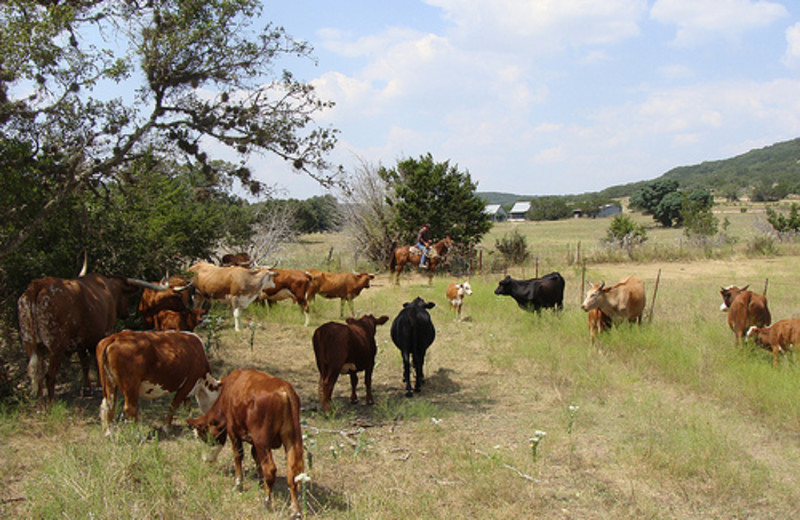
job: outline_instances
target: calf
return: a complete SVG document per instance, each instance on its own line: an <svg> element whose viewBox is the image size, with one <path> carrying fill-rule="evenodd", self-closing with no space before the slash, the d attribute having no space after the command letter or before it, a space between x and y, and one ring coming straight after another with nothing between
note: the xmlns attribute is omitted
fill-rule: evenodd
<svg viewBox="0 0 800 520"><path fill-rule="evenodd" d="M457 316L457 320L461 321L461 310L465 296L473 294L472 293L471 287L468 281L461 283L452 282L448 285L446 293L447 298L450 303L453 310Z"/></svg>
<svg viewBox="0 0 800 520"><path fill-rule="evenodd" d="M627 276L612 287L606 287L604 282L598 285L589 282L590 287L581 308L587 312L598 308L615 322L624 321L641 323L646 301L643 281L638 276Z"/></svg>
<svg viewBox="0 0 800 520"><path fill-rule="evenodd" d="M374 404L372 393L372 376L377 348L375 340L376 326L388 322L388 316L375 317L369 314L358 319L348 318L345 324L334 322L326 323L316 329L312 339L316 362L320 377L318 386L319 400L325 412L330 412L330 400L334 386L340 374L349 374L351 383L350 403L357 403L356 387L358 380L357 372L364 371L364 379L366 390L366 401L369 405Z"/></svg>
<svg viewBox="0 0 800 520"><path fill-rule="evenodd" d="M171 330L188 331L192 331L202 322L203 318L207 311L201 308L194 308L181 311L167 310L160 310L154 317L154 329L162 331Z"/></svg>
<svg viewBox="0 0 800 520"><path fill-rule="evenodd" d="M313 301L318 293L327 298L340 298L340 317L343 317L345 300L350 305L351 316L355 316L353 304L353 299L358 296L363 289L369 288L371 279L374 279L374 275L367 273L332 273L309 269L307 272L312 278L307 295L308 301Z"/></svg>
<svg viewBox="0 0 800 520"><path fill-rule="evenodd" d="M765 327L771 323L771 317L765 296L754 293L748 290L749 284L741 288L730 286L722 288L720 292L723 300L720 310L728 313L728 326L734 331L737 342L741 345L745 334L752 326Z"/></svg>
<svg viewBox="0 0 800 520"><path fill-rule="evenodd" d="M600 333L611 328L612 324L612 320L610 316L598 308L588 311L588 324L590 332L590 342L593 346L595 342L596 336Z"/></svg>
<svg viewBox="0 0 800 520"><path fill-rule="evenodd" d="M188 423L195 428L198 436L207 442L214 440L216 444L207 460L213 462L229 436L234 453L235 471L235 483L238 488L242 488L243 441L250 442L259 477L264 479L264 485L267 495L265 502L270 507L272 503L272 492L277 470L271 450L284 446L287 466L287 482L291 499L290 511L293 517L300 518L295 478L303 472L303 442L300 421L300 400L295 390L288 382L256 370L234 370L221 381L220 395L211 408L203 415L195 419L188 419Z"/></svg>
<svg viewBox="0 0 800 520"><path fill-rule="evenodd" d="M131 331L127 330L108 336L97 344L96 354L103 394L100 415L105 435L110 435L110 423L113 418L118 387L124 396L124 410L127 416L138 422L138 398L155 399L176 392L165 420L165 425L170 427L174 412L179 404L191 396L195 397L202 411L207 411L218 395L218 381L211 375L209 363L206 357L202 341L194 333L170 331Z"/></svg>
<svg viewBox="0 0 800 520"><path fill-rule="evenodd" d="M435 338L435 329L427 310L436 306L433 302L426 302L418 297L409 303L404 303L403 308L394 320L391 327L391 337L394 343L401 352L403 361L403 380L406 385L406 397L413 396L410 378L410 358L413 359L416 379L414 388L414 392L420 392L424 380L423 367L426 350L431 345Z"/></svg>
<svg viewBox="0 0 800 520"><path fill-rule="evenodd" d="M772 352L774 359L774 366L778 366L778 355L787 350L794 350L794 346L800 344L800 319L788 319L781 320L768 327L751 326L747 333L747 337L753 339L756 344Z"/></svg>
<svg viewBox="0 0 800 520"><path fill-rule="evenodd" d="M494 294L501 295L509 295L515 300L521 309L538 312L543 308L554 308L560 311L563 307L563 297L565 282L559 272L552 272L541 278L535 278L527 280L514 280L509 275L499 282Z"/></svg>

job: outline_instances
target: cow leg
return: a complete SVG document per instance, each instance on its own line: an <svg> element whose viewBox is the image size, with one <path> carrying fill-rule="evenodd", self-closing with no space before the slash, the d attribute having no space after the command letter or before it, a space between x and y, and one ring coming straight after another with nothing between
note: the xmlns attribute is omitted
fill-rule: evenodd
<svg viewBox="0 0 800 520"><path fill-rule="evenodd" d="M288 436L284 436L283 443L285 449L287 468L287 482L290 495L290 518L301 518L301 513L297 498L297 484L294 479L304 471L303 460L303 450L302 439L299 434L294 437Z"/></svg>
<svg viewBox="0 0 800 520"><path fill-rule="evenodd" d="M402 355L403 359L403 380L406 385L406 397L412 397L413 395L412 388L410 380L410 366L409 353L404 351Z"/></svg>
<svg viewBox="0 0 800 520"><path fill-rule="evenodd" d="M55 394L55 387L57 374L64 357L64 347L53 347L49 357L47 370L45 380L48 393L48 400L52 402Z"/></svg>
<svg viewBox="0 0 800 520"><path fill-rule="evenodd" d="M78 352L80 364L82 369L83 379L82 386L83 384L82 392L84 396L92 396L92 387L89 375L90 367L90 355L88 350L83 348L79 348Z"/></svg>
<svg viewBox="0 0 800 520"><path fill-rule="evenodd" d="M104 435L107 437L111 435L110 428L110 424L113 420L113 416L115 412L117 391L116 385L110 382L108 382L106 387L102 389L104 394L100 409L101 424L104 431Z"/></svg>
<svg viewBox="0 0 800 520"><path fill-rule="evenodd" d="M124 397L124 411L127 416L137 422L138 422L138 411L139 389L139 385L130 383L121 385L121 389Z"/></svg>
<svg viewBox="0 0 800 520"><path fill-rule="evenodd" d="M330 410L330 403L333 389L338 378L340 370L334 370L330 376L326 378L320 377L318 392L319 394L319 399L324 411L329 414Z"/></svg>
<svg viewBox="0 0 800 520"><path fill-rule="evenodd" d="M241 491L243 487L243 473L242 469L243 455L243 444L241 439L234 436L231 437L232 447L234 454L235 476L234 489Z"/></svg>
<svg viewBox="0 0 800 520"><path fill-rule="evenodd" d="M237 307L234 307L233 311L234 323L234 328L236 332L240 332L240 323L239 319L241 314L241 308Z"/></svg>
<svg viewBox="0 0 800 520"><path fill-rule="evenodd" d="M364 379L366 391L366 403L369 405L373 405L374 401L372 393L372 368L368 367L365 371Z"/></svg>
<svg viewBox="0 0 800 520"><path fill-rule="evenodd" d="M418 353L413 356L414 365L415 369L415 382L414 391L419 393L424 382L423 368L424 360L424 352L421 353Z"/></svg>
<svg viewBox="0 0 800 520"><path fill-rule="evenodd" d="M264 481L263 485L267 495L264 502L267 507L272 507L272 492L276 477L277 469L269 447L262 446L260 442L254 442L254 458L256 463L259 467L259 473L263 477Z"/></svg>
<svg viewBox="0 0 800 520"><path fill-rule="evenodd" d="M188 395L191 390L188 385L184 385L184 387L178 389L173 400L172 401L168 412L165 418L164 425L165 429L171 427L172 422L174 414L182 402L185 402L188 407L190 403L189 404Z"/></svg>
<svg viewBox="0 0 800 520"><path fill-rule="evenodd" d="M356 404L358 401L356 390L358 379L357 373L354 371L349 374L350 378L351 388L350 404Z"/></svg>
<svg viewBox="0 0 800 520"><path fill-rule="evenodd" d="M47 356L47 353L44 347L40 345L37 345L33 348L27 369L27 372L32 384L32 393L39 399L41 398L44 390L46 377L45 360Z"/></svg>

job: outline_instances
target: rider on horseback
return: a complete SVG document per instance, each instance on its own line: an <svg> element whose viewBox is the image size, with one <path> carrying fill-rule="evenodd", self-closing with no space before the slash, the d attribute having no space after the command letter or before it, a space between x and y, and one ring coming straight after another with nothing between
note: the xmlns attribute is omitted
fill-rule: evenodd
<svg viewBox="0 0 800 520"><path fill-rule="evenodd" d="M422 227L418 233L417 238L417 242L416 247L421 250L422 254L419 264L419 268L425 268L426 254L428 250L427 248L431 245L431 241L429 235L430 229L430 225L426 223Z"/></svg>

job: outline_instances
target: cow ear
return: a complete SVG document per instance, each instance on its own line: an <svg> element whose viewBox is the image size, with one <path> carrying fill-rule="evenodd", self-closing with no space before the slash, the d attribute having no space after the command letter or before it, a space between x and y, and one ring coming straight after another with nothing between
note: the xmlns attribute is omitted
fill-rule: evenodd
<svg viewBox="0 0 800 520"><path fill-rule="evenodd" d="M749 286L749 284L745 285L742 289L741 287L741 291L745 291L748 290Z"/></svg>
<svg viewBox="0 0 800 520"><path fill-rule="evenodd" d="M385 315L383 315L376 319L376 323L377 325L381 325L387 322L389 318L389 317Z"/></svg>
<svg viewBox="0 0 800 520"><path fill-rule="evenodd" d="M431 309L435 307L435 303L433 302L427 302L424 307L428 309Z"/></svg>
<svg viewBox="0 0 800 520"><path fill-rule="evenodd" d="M344 321L348 324L352 324L359 320L354 319L356 318L349 317Z"/></svg>

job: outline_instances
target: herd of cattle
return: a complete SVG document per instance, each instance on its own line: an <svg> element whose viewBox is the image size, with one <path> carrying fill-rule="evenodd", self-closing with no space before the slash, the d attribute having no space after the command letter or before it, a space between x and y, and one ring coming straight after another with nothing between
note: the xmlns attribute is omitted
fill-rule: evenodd
<svg viewBox="0 0 800 520"><path fill-rule="evenodd" d="M270 451L283 446L287 455L287 476L293 517L299 515L295 480L303 471L303 452L298 395L289 383L256 370L235 370L219 381L212 375L201 339L191 332L203 318L203 300L225 300L232 305L235 330L240 330L240 312L254 301L271 302L291 298L303 311L306 326L309 322L309 304L317 295L340 299L340 317L347 301L351 316L343 322L327 322L313 331L312 342L319 376L318 395L321 408L329 413L332 391L340 374L349 374L351 385L350 402L357 403L358 372L363 372L367 404L373 404L372 379L376 353L375 329L389 321L389 316L354 316L353 302L375 276L368 273L336 273L252 267L248 259L226 258L221 266L199 261L188 269L186 278L174 276L157 284L129 278L87 274L74 279L43 278L32 281L18 300L20 337L29 357L28 371L34 393L41 398L46 386L48 399L54 398L56 376L64 358L77 351L82 367L84 388L90 388L89 370L94 352L103 394L100 413L104 433L109 436L119 391L124 399L124 413L137 421L139 399L174 395L164 424L170 425L177 406L194 396L204 415L189 421L201 437L217 441L209 460L213 460L229 437L234 450L236 484L242 484L243 440L253 444L252 452L269 500L277 471ZM800 340L800 320L782 320L769 327L771 319L765 296L731 286L721 290L729 325L740 343L747 336L773 353L777 365L779 354ZM425 353L436 337L429 311L435 304L418 298L406 303L391 323L390 336L402 355L406 396L422 390ZM612 286L591 283L581 309L587 311L591 342L601 332L620 322L641 323L646 303L644 283L638 276L628 276ZM556 271L539 278L519 281L507 276L499 282L494 294L511 296L523 310L563 309L564 278ZM112 333L117 319L127 317L127 297L144 288L138 309L149 330ZM464 298L473 293L468 282L448 285L446 297L459 321ZM411 364L416 376L412 387Z"/></svg>

